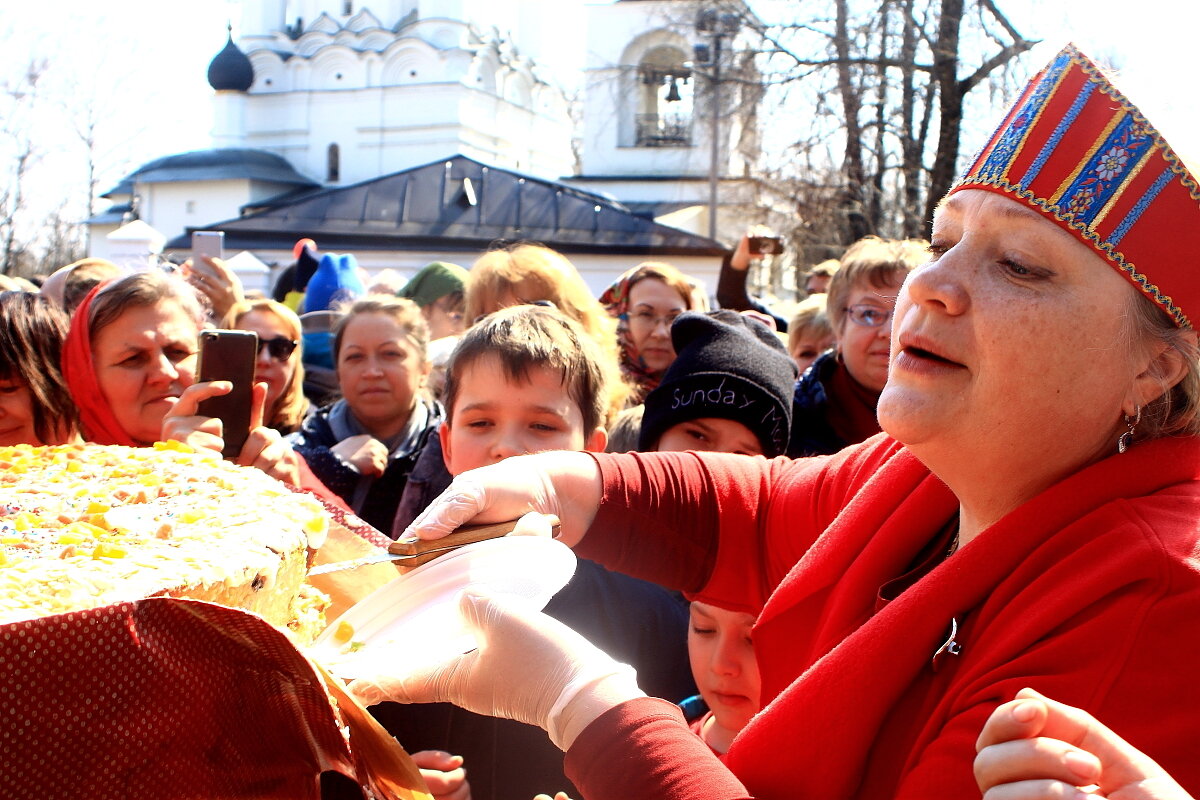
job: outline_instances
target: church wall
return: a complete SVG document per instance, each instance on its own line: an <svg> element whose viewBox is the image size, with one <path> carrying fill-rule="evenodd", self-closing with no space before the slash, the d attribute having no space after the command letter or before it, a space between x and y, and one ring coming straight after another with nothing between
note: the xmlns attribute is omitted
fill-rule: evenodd
<svg viewBox="0 0 1200 800"><path fill-rule="evenodd" d="M142 219L169 239L184 233L187 227L200 227L237 216L239 208L253 199L250 180L218 180L163 183L137 184L135 190L139 197L139 212Z"/></svg>

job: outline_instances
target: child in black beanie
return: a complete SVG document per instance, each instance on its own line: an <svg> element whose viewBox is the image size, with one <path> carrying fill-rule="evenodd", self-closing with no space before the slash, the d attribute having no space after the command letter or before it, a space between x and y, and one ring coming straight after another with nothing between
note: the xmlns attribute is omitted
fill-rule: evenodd
<svg viewBox="0 0 1200 800"><path fill-rule="evenodd" d="M639 440L639 450L707 450L776 456L784 453L790 433L793 388L797 377L796 366L775 333L755 320L727 309L705 313L689 312L679 315L670 331L677 355L658 387L647 396Z"/></svg>

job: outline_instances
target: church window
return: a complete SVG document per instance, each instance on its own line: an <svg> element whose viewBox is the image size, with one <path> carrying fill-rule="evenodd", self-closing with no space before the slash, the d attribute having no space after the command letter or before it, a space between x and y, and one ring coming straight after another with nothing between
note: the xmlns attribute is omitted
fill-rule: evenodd
<svg viewBox="0 0 1200 800"><path fill-rule="evenodd" d="M693 76L690 68L685 65L686 54L674 46L658 46L646 52L637 67L637 105L635 122L636 147L686 147L691 145L691 130L693 111Z"/></svg>
<svg viewBox="0 0 1200 800"><path fill-rule="evenodd" d="M338 144L333 143L328 146L327 153L327 177L326 179L328 183L337 183L340 179L340 149Z"/></svg>
<svg viewBox="0 0 1200 800"><path fill-rule="evenodd" d="M352 5L352 0L344 0L342 14L347 16L353 13Z"/></svg>

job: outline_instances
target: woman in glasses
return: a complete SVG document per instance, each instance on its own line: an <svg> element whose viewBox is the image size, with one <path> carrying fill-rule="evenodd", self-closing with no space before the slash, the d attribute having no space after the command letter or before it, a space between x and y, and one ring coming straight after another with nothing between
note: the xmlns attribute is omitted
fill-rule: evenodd
<svg viewBox="0 0 1200 800"><path fill-rule="evenodd" d="M251 331L258 335L259 349L254 378L267 385L264 424L284 435L292 433L299 429L309 409L309 404L303 392L304 371L300 355L301 323L295 313L285 305L269 299L255 299L236 303L224 318L222 327Z"/></svg>
<svg viewBox="0 0 1200 800"><path fill-rule="evenodd" d="M917 240L886 240L870 235L850 246L843 257L841 268L834 274L828 290L826 307L835 337L834 349L819 357L801 377L795 391L792 432L787 454L792 457L832 454L851 444L860 442L881 431L875 414L879 396L887 380L890 349L891 315L902 283L910 271L928 259L927 243Z"/></svg>
<svg viewBox="0 0 1200 800"><path fill-rule="evenodd" d="M600 296L600 301L617 321L617 337L620 350L620 365L624 379L634 389L629 404L640 403L659 383L676 356L671 337L671 324L680 314L693 308L691 284L683 274L670 264L659 262L645 262L624 273Z"/></svg>

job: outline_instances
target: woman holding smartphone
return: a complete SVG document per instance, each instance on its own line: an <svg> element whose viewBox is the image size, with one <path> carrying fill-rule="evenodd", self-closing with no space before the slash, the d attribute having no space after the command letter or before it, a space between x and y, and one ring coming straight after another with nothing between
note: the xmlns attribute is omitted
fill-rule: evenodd
<svg viewBox="0 0 1200 800"><path fill-rule="evenodd" d="M79 408L81 427L86 442L144 447L161 440L180 440L198 449L221 451L224 445L220 420L197 415L200 401L228 393L228 383L196 383L196 375L199 335L208 317L196 292L182 280L160 272L137 273L96 288L85 298L72 319L63 352L63 372L70 394ZM265 384L253 387L250 433L234 461L245 466L254 466L287 483L322 493L322 489L277 431L263 425L263 408L267 393Z"/></svg>

